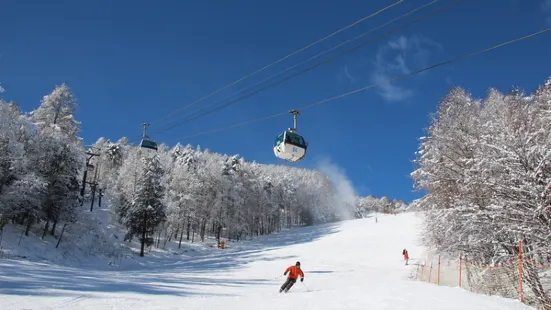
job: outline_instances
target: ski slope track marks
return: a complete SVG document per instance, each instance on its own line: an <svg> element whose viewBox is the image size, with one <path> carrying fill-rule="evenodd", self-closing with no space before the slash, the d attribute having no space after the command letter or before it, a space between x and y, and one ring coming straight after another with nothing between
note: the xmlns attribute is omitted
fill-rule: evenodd
<svg viewBox="0 0 551 310"><path fill-rule="evenodd" d="M405 213L394 216L380 216L377 223L373 218L368 218L318 226L300 228L243 242L229 243L226 250L215 249L204 255L185 258L181 256L165 257L146 256L137 264L131 264L109 269L102 266L70 267L52 263L35 262L18 259L0 259L0 309L13 309L133 309L207 309L211 310L256 309L314 309L318 310L335 309L387 310L394 309L457 310L461 309L478 310L510 310L533 309L515 300L471 293L460 288L439 286L410 279L417 267L415 263L424 253L423 247L417 245L421 220L415 213ZM300 260L306 281L296 283L287 294L277 292L285 279L283 273L288 266L293 265ZM405 265L401 255L402 248L407 248L410 255L410 265Z"/></svg>

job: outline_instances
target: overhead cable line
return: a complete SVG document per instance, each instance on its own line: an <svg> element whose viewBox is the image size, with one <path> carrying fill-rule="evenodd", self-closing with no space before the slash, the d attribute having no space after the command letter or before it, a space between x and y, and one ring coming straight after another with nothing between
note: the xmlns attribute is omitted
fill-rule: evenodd
<svg viewBox="0 0 551 310"><path fill-rule="evenodd" d="M357 40L396 21L406 17L435 3L442 0L433 0L433 1L423 5L409 12L391 20L379 26L341 43L310 58L297 64L290 67L276 74L272 75L265 79L253 85L238 91L226 97L211 104L211 106L223 101L252 88L284 73L297 67L332 51L344 45ZM176 124L184 124L177 121L173 121L175 122L170 123L165 126L165 131L173 127L166 127ZM157 131L163 131L163 127ZM186 123L185 119L183 123ZM193 120L197 118L193 118Z"/></svg>
<svg viewBox="0 0 551 310"><path fill-rule="evenodd" d="M503 47L504 46L525 40L547 32L551 31L551 27L530 34L525 36L514 39L480 50L454 58L449 60L443 61L416 71L401 75L391 78L339 95L325 99L297 108L299 110L304 110L323 103L346 97L353 94L388 83L421 73L435 68L456 62ZM214 129L201 132L183 137L177 140L181 140L197 136L225 130L232 128L281 116L290 114L287 110L283 112L263 117L253 119Z"/></svg>
<svg viewBox="0 0 551 310"><path fill-rule="evenodd" d="M155 123L163 120L213 95L250 77L272 66L317 44L343 31L353 27L360 23L381 13L403 2L405 0L400 0L387 6L348 25L300 49L289 54L284 57L261 68L231 83L226 85L207 95L172 112L165 116L153 121L148 123Z"/></svg>
<svg viewBox="0 0 551 310"><path fill-rule="evenodd" d="M156 131L157 133L166 131L183 124L187 123L204 116L229 106L237 102L250 97L265 90L278 85L294 77L298 76L314 69L322 65L330 62L344 55L352 52L366 45L377 41L399 30L403 29L442 12L443 11L465 0L456 0L436 10L419 17L407 23L392 29L374 38L368 40L347 50L315 64L302 70L283 78L280 80L265 86L253 92L237 98L226 103L213 108L209 110L198 111L196 115L184 120L176 121L173 122ZM427 5L429 5L437 1L433 1ZM404 17L405 15L398 18L398 19ZM413 13L412 11L406 15ZM421 7L415 10L421 9Z"/></svg>

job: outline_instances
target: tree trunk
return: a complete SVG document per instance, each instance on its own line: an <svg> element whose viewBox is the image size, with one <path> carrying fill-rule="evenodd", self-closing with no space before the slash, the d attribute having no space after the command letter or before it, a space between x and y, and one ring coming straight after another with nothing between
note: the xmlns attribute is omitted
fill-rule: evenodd
<svg viewBox="0 0 551 310"><path fill-rule="evenodd" d="M143 257L144 255L145 242L147 226L147 216L145 211L143 214L143 221L142 234L141 243L140 256Z"/></svg>
<svg viewBox="0 0 551 310"><path fill-rule="evenodd" d="M20 225L24 225L25 220L27 217L27 213L23 214L23 215L19 217L19 221L18 222Z"/></svg>
<svg viewBox="0 0 551 310"><path fill-rule="evenodd" d="M262 217L260 217L260 235L264 235L264 221Z"/></svg>
<svg viewBox="0 0 551 310"><path fill-rule="evenodd" d="M25 236L29 236L29 232L34 220L34 217L31 215L28 217L27 224L25 232Z"/></svg>
<svg viewBox="0 0 551 310"><path fill-rule="evenodd" d="M179 245L178 247L180 250L182 241L184 231L183 228L180 233ZM188 231L188 241L189 239L189 229Z"/></svg>
<svg viewBox="0 0 551 310"><path fill-rule="evenodd" d="M176 239L177 238L180 231L180 224L178 224L177 228L174 234L174 238ZM171 237L172 239L172 235L171 233ZM169 242L171 240L170 238Z"/></svg>
<svg viewBox="0 0 551 310"><path fill-rule="evenodd" d="M156 242L156 247L159 248L160 242L162 231L163 230L159 230L158 235L157 244Z"/></svg>
<svg viewBox="0 0 551 310"><path fill-rule="evenodd" d="M44 239L48 231L50 222L51 221L47 220L43 231L42 239Z"/></svg>
<svg viewBox="0 0 551 310"><path fill-rule="evenodd" d="M103 189L100 188L99 190L98 203L98 207L101 208L102 204Z"/></svg>
<svg viewBox="0 0 551 310"><path fill-rule="evenodd" d="M94 185L96 184L92 185L92 197L90 207L90 212L94 211L93 210L93 208L95 200L96 185ZM94 176L94 180L95 179L97 172L96 172Z"/></svg>
<svg viewBox="0 0 551 310"><path fill-rule="evenodd" d="M55 232L58 221L58 217L60 216L56 216L56 219L54 220L52 228L50 234L53 236L55 236Z"/></svg>
<svg viewBox="0 0 551 310"><path fill-rule="evenodd" d="M188 242L190 240L190 236L191 224L190 216L188 214L187 221L187 238Z"/></svg>
<svg viewBox="0 0 551 310"><path fill-rule="evenodd" d="M204 242L204 239L206 231L206 226L207 220L205 219L203 219L201 225L200 230L200 234L201 242Z"/></svg>

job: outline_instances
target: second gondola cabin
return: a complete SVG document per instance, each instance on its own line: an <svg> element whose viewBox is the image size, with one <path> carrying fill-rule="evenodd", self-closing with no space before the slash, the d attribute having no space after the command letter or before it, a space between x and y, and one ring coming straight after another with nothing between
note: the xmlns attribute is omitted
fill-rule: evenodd
<svg viewBox="0 0 551 310"><path fill-rule="evenodd" d="M158 148L157 143L149 138L147 134L147 128L149 125L148 123L144 123L143 126L143 137L140 144L140 148L139 152L142 156L150 158L156 155L158 150Z"/></svg>
<svg viewBox="0 0 551 310"><path fill-rule="evenodd" d="M140 149L141 154L142 154L147 157L152 157L156 154L158 149L157 144L155 141L145 138L141 140Z"/></svg>

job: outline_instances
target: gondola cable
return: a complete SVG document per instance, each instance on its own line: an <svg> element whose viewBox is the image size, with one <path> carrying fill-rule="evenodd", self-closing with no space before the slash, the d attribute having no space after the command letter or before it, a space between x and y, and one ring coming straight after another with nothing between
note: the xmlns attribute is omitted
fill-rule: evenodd
<svg viewBox="0 0 551 310"><path fill-rule="evenodd" d="M340 29L297 50L247 75L218 89L211 93L202 97L201 98L178 109L172 112L165 116L151 122L152 123L156 123L165 119L205 99L210 97L215 94L248 78L254 75L295 55L317 44L330 38L343 31L353 27L368 19L369 19L399 4L405 0L399 0L375 12L363 17L360 19Z"/></svg>
<svg viewBox="0 0 551 310"><path fill-rule="evenodd" d="M439 67L453 63L481 54L515 43L543 34L547 32L551 31L551 26L550 28L546 28L530 34L501 43L494 45L490 47L473 52L431 65L415 71L397 76L345 93L325 99L300 107L299 110L307 109L324 103L343 98L356 93L388 83L421 73ZM263 117L257 118L210 130L200 132L177 139L182 140L197 136L221 131L249 124L266 120L288 114L290 112L287 111Z"/></svg>
<svg viewBox="0 0 551 310"><path fill-rule="evenodd" d="M406 17L435 3L442 0L433 0L433 1L423 5L411 11L363 33L351 39L345 41L310 58L268 77L250 86L240 90L224 98L213 103L205 108L204 111L197 111L194 116L191 115L186 119L179 121L174 121L157 130L156 133L157 133L169 130L177 126L190 122L208 114L226 107L236 102L247 98L260 92L277 85L289 79L312 70L318 66L329 62L349 52L347 51L325 61L283 79L273 84L267 86L253 93L236 99L218 107L210 108L215 105L263 83L269 80L293 69L332 51L344 45L357 40L396 21ZM396 29L393 30L375 39L378 39L379 39L394 32ZM421 20L416 20L414 22L404 25L409 26ZM369 44L377 40L368 41ZM356 49L352 49L353 52Z"/></svg>
<svg viewBox="0 0 551 310"><path fill-rule="evenodd" d="M403 25L394 28L372 39L365 41L360 44L340 53L295 73L280 80L267 85L257 90L228 102L212 109L204 111L203 113L182 121L177 121L172 123L172 126L165 127L156 131L157 133L167 131L175 127L192 121L229 106L237 102L257 94L270 88L278 85L292 78L310 71L322 65L330 62L344 55L352 52L366 45L377 41L401 29L408 27L425 19L440 13L454 5L455 5L465 0L456 0L434 11L417 18Z"/></svg>

